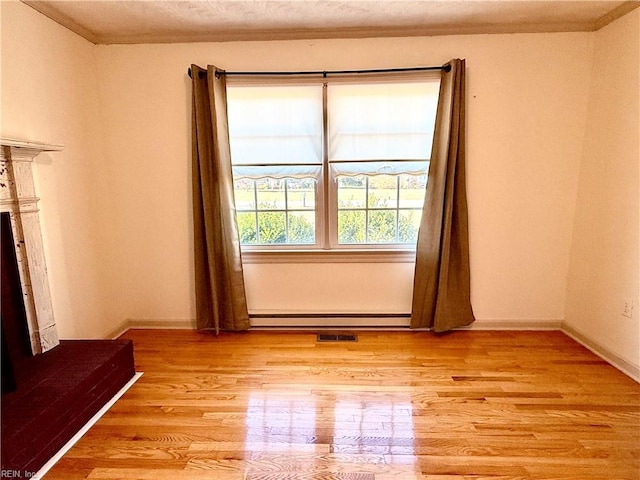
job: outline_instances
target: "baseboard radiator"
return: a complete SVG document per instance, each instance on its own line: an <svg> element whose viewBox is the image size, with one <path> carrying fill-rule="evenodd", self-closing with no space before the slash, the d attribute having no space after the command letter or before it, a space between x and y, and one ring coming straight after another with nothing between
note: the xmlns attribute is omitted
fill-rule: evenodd
<svg viewBox="0 0 640 480"><path fill-rule="evenodd" d="M250 314L250 318L251 326L265 328L271 327L278 328L320 328L324 327L355 328L373 327L378 328L408 328L410 324L410 313L311 313L297 314Z"/></svg>

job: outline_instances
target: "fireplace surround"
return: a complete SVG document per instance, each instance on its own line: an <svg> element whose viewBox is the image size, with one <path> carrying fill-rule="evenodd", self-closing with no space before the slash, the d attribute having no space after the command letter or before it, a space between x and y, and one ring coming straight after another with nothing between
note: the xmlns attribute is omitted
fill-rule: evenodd
<svg viewBox="0 0 640 480"><path fill-rule="evenodd" d="M51 300L32 167L34 159L44 152L59 151L63 146L1 139L0 192L2 251L2 309L2 397L0 403L1 434L0 451L0 472L9 473L12 478L34 478L41 469L46 470L57 454L110 399L130 382L135 372L132 340L59 340ZM10 374L10 381L5 381L5 374Z"/></svg>
<svg viewBox="0 0 640 480"><path fill-rule="evenodd" d="M59 344L59 340L54 317L42 240L38 206L39 199L36 195L32 171L33 159L44 152L59 151L63 149L63 145L54 145L2 138L0 154L0 211L9 213L23 297L32 355L36 355L51 350Z"/></svg>

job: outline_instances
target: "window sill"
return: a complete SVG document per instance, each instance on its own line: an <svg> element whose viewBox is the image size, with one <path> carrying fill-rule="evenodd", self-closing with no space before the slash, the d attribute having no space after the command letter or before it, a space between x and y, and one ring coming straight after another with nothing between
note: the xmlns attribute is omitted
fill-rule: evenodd
<svg viewBox="0 0 640 480"><path fill-rule="evenodd" d="M415 250L409 249L386 250L382 249L366 249L322 250L318 249L290 250L261 250L254 249L242 251L242 258L243 264L256 264L279 263L283 264L300 263L415 263Z"/></svg>

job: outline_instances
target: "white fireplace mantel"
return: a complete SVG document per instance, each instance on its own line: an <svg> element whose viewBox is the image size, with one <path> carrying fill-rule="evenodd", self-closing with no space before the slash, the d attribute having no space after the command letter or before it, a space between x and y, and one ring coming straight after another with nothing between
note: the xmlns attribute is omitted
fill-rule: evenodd
<svg viewBox="0 0 640 480"><path fill-rule="evenodd" d="M37 201L32 172L32 160L42 152L63 150L63 145L54 145L2 138L0 154L0 211L10 213L15 248L24 301L32 351L34 355L48 351L57 346L59 342L53 311L45 260Z"/></svg>

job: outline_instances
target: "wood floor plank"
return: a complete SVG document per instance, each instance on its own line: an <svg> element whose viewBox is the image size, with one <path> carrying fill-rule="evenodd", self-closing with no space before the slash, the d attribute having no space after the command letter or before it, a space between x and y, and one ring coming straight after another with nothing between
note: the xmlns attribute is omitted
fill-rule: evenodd
<svg viewBox="0 0 640 480"><path fill-rule="evenodd" d="M136 369L146 373L44 478L48 480L66 479L141 480L426 480L479 479L504 480L545 479L568 480L638 480L640 476L640 386L560 332L458 332L440 337L429 333L359 332L358 343L317 343L315 333L245 332L216 336L191 331L131 330L124 336L134 341Z"/></svg>

